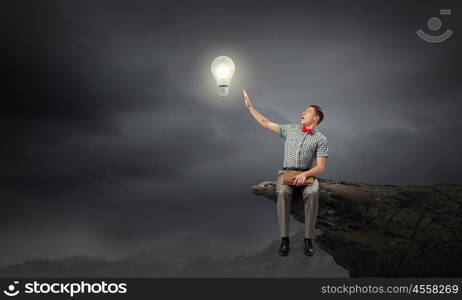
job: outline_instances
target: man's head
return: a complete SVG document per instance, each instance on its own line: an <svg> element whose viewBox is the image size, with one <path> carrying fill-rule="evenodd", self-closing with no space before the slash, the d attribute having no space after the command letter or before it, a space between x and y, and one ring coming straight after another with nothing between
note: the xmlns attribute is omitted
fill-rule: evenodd
<svg viewBox="0 0 462 300"><path fill-rule="evenodd" d="M302 126L307 127L311 127L313 124L313 128L320 124L324 118L324 113L321 107L317 105L309 105L304 111L301 116L300 122Z"/></svg>

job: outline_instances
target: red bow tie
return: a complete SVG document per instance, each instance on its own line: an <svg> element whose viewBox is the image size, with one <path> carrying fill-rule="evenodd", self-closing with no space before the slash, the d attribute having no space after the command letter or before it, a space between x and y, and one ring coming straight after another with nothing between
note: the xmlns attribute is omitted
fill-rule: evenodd
<svg viewBox="0 0 462 300"><path fill-rule="evenodd" d="M311 136L312 134L312 129L303 127L301 128L302 132L308 132Z"/></svg>

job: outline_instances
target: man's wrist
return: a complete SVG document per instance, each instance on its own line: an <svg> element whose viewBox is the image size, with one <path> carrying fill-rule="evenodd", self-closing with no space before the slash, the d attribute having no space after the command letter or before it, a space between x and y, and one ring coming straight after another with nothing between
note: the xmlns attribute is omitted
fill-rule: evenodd
<svg viewBox="0 0 462 300"><path fill-rule="evenodd" d="M312 170L307 170L309 171L306 171L302 173L303 175L308 177L312 177L314 175L310 175L311 171Z"/></svg>

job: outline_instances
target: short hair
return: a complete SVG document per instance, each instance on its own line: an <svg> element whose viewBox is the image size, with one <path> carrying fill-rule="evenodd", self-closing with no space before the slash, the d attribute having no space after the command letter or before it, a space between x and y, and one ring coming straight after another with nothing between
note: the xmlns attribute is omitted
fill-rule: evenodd
<svg viewBox="0 0 462 300"><path fill-rule="evenodd" d="M309 107L313 107L315 109L315 113L318 117L319 115L319 120L317 124L318 126L321 123L324 118L324 114L323 110L320 106L316 105L309 105Z"/></svg>

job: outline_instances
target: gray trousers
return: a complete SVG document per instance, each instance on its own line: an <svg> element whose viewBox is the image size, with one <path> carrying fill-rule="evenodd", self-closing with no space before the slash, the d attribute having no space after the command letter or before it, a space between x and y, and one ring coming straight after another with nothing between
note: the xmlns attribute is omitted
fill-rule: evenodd
<svg viewBox="0 0 462 300"><path fill-rule="evenodd" d="M303 189L302 195L304 202L305 226L305 237L307 238L314 239L316 219L318 210L319 192L319 182L316 177L312 185L302 186L291 186L282 184L282 170L279 170L277 180L277 205L278 223L281 237L289 237L289 225L290 207L292 199L293 189L296 188Z"/></svg>

